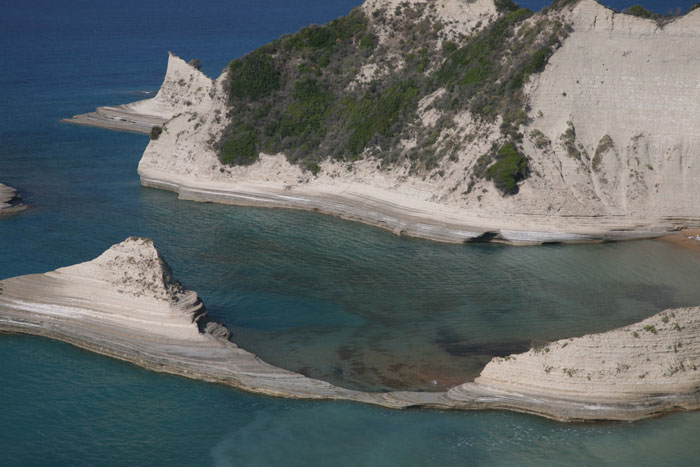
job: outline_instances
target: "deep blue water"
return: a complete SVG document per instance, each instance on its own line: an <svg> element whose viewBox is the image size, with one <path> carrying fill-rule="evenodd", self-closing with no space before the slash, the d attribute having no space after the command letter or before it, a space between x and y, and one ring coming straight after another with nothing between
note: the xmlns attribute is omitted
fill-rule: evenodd
<svg viewBox="0 0 700 467"><path fill-rule="evenodd" d="M658 242L535 248L445 245L396 237L383 231L314 214L179 202L173 194L140 188L135 170L147 137L60 124L57 120L105 104L118 104L140 98L133 92L156 90L162 78L169 49L186 58L200 57L206 73L216 76L228 61L274 38L312 22L321 23L348 11L357 1L262 2L235 0L202 3L128 0L123 2L69 1L0 2L0 180L20 189L33 209L0 222L0 278L44 271L90 259L130 234L152 237L181 280L201 294L212 315L232 327L237 342L276 364L349 386L372 388L431 388L433 378L440 388L473 376L490 356L526 348L532 339L549 339L602 330L636 321L666 307L700 304L700 258ZM679 414L633 424L564 425L517 414L494 413L395 412L361 405L288 401L246 394L229 388L157 374L41 338L0 335L0 463L8 465L208 465L620 465L690 465L697 462L700 414ZM638 2L660 11L694 2ZM520 3L537 10L541 1Z"/></svg>

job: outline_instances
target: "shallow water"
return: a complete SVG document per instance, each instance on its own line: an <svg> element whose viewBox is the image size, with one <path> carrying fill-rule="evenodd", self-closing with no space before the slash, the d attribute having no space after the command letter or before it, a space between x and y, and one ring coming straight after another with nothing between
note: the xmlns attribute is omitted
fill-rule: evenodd
<svg viewBox="0 0 700 467"><path fill-rule="evenodd" d="M491 356L525 350L533 339L550 339L604 330L637 321L664 308L700 304L700 290L696 287L700 258L669 245L648 241L619 244L522 248L493 245L446 245L398 237L380 230L311 213L242 208L178 201L173 194L140 187L135 169L148 137L59 124L60 118L137 98L133 93L156 90L162 78L169 48L186 58L201 57L206 72L215 76L231 58L309 22L323 22L347 11L355 1L304 1L291 10L286 2L211 2L196 10L187 2L112 3L35 1L4 7L0 23L0 142L0 180L20 189L33 209L0 222L0 278L45 271L91 259L130 234L152 237L183 283L199 292L213 316L231 326L237 342L270 362L347 386L381 390L391 388L439 389L473 377ZM288 401L250 395L228 388L153 373L38 337L0 335L0 452L7 465L67 464L300 465L333 463L337 465L482 465L690 464L700 452L694 440L700 428L699 414L681 414L635 424L562 425L527 416L499 413L394 412L361 405Z"/></svg>

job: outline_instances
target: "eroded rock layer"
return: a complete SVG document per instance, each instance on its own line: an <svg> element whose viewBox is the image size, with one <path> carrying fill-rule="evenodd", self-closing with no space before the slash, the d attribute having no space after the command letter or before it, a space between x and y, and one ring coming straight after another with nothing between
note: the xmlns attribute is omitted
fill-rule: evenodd
<svg viewBox="0 0 700 467"><path fill-rule="evenodd" d="M203 304L195 292L186 289L172 277L171 271L150 240L132 237L114 246L94 260L42 274L27 275L0 281L0 331L32 334L58 339L95 352L130 362L149 369L232 386L257 393L292 398L348 400L379 405L390 408L425 407L462 410L501 409L530 413L558 420L633 420L675 410L692 410L700 407L700 338L700 307L666 311L638 324L607 333L563 340L525 354L493 359L475 382L463 384L445 392L409 392L370 393L346 389L270 365L231 342L229 329L208 319Z"/></svg>
<svg viewBox="0 0 700 467"><path fill-rule="evenodd" d="M0 183L0 216L14 213L25 209L26 207L21 201L21 197L16 189Z"/></svg>
<svg viewBox="0 0 700 467"><path fill-rule="evenodd" d="M567 34L541 71L530 75L523 86L528 118L517 128L523 139L517 145L528 160L529 177L518 182L517 193L505 197L490 179L477 176L483 155L508 139L499 128L500 120L488 121L467 109L449 110L438 104L447 90L443 88L421 98L406 134L401 136L398 161L386 166L370 147L355 160L326 158L313 169L289 162L286 154L263 154L251 165L226 165L218 159L218 143L237 117L228 95L229 68L215 82L171 53L163 86L155 98L117 108L101 108L100 125L145 132L160 124L164 131L148 145L138 168L143 185L175 191L184 199L245 205L313 210L371 224L401 234L448 242L497 241L520 244L617 240L659 236L681 228L700 225L700 166L695 161L700 142L695 130L700 99L700 9L660 26L656 21L613 12L592 0L581 0L542 12L522 21L513 34L522 36L556 24L566 24ZM503 17L491 0L441 2L428 9L421 1L369 0L361 7L384 55L369 56L348 89L354 91L388 79L408 66L401 53L391 51L402 42L390 26L404 21L410 9L417 23L439 24L432 49L425 73L434 73L446 43L459 47ZM431 169L416 170L409 155L419 149L415 134L434 134L432 151L443 155Z"/></svg>

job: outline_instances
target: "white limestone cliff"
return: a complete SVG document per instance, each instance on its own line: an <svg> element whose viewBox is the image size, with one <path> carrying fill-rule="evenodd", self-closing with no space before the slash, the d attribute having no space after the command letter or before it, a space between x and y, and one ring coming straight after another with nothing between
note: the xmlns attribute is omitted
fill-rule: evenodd
<svg viewBox="0 0 700 467"><path fill-rule="evenodd" d="M654 21L616 13L592 0L582 0L562 9L542 13L565 21L572 29L541 74L534 75L526 86L531 122L521 129L531 173L515 196L502 196L489 180L477 180L474 185L469 175L477 161L500 137L499 122L482 123L466 110L456 116L454 128L444 129L442 137L457 138L462 142L429 173L415 174L407 161L385 169L371 156L352 162L325 160L316 176L287 161L284 154L261 154L260 160L251 166L227 166L218 161L216 145L227 125L235 118L235 109L227 108L226 71L215 82L171 53L163 86L155 98L125 106L132 112L159 116L142 130L163 124L163 132L148 144L138 168L143 185L173 190L186 199L248 205L309 209L375 225L401 234L453 242L490 240L517 243L569 242L613 240L658 236L684 227L700 226L700 137L697 130L700 84L700 9L660 26ZM497 17L492 0L449 0L435 4L434 12L446 25L441 37L460 38L484 27ZM403 65L398 55L381 64L370 63L358 71L357 86ZM440 90L419 102L417 119L429 128L442 113L431 105ZM361 7L370 15L379 9L390 13L398 6L396 0L369 0ZM407 148L416 142L403 141Z"/></svg>
<svg viewBox="0 0 700 467"><path fill-rule="evenodd" d="M493 359L475 381L457 386L446 392L420 392L402 391L374 393L351 390L270 365L230 341L227 327L209 320L197 294L178 283L150 240L132 237L110 248L96 259L43 274L20 276L0 281L0 331L38 335L60 340L100 354L127 361L148 369L231 386L262 394L292 398L346 400L378 405L390 408L425 407L462 410L499 409L530 413L562 421L587 420L633 420L679 410L697 410L700 406L700 308L669 310L637 324L605 333L558 341L521 355Z"/></svg>
<svg viewBox="0 0 700 467"><path fill-rule="evenodd" d="M670 397L680 394L695 394L696 398L700 397L700 307L664 311L639 323L604 333L556 341L524 353L502 358L494 358L474 382L491 390L518 394L522 397L563 399L592 403L642 403L646 397ZM462 389L458 387L450 391L457 393Z"/></svg>

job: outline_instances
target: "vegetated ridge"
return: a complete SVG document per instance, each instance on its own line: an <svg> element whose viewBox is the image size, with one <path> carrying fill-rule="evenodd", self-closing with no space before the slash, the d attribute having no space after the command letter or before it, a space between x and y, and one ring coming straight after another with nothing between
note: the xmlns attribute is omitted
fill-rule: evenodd
<svg viewBox="0 0 700 467"><path fill-rule="evenodd" d="M507 1L479 0L406 1L367 0L362 6L327 25L306 27L233 61L216 81L208 78L197 68L171 54L164 84L155 98L111 110L129 117L155 115L166 123L156 125L139 167L142 184L174 191L188 199L250 205L311 209L387 228L397 233L447 241L495 240L517 243L568 242L646 237L700 224L700 164L696 163L700 142L697 126L700 100L700 15L696 9L680 17L639 17L637 8L621 14L590 0L560 0L536 14Z"/></svg>
<svg viewBox="0 0 700 467"><path fill-rule="evenodd" d="M439 2L386 4L369 12L360 8L323 26L308 26L295 34L282 37L231 63L228 76L228 87L231 124L227 127L218 144L220 160L226 164L251 164L258 160L260 152L285 154L289 160L316 174L326 157L347 161L370 156L376 158L385 168L400 162L408 162L414 172L422 173L436 168L441 158L455 157L454 150L465 136L456 130L458 115L467 108L478 122L491 125L498 121L502 137L477 163L470 177L493 180L497 188L505 194L517 193L517 182L528 176L528 160L518 147L523 138L520 127L530 121L523 87L530 75L540 72L568 32L565 24L555 16L537 15L511 2L496 2L496 20L475 25L477 32L468 35L449 27L449 20L439 14ZM433 109L440 109L427 126L420 116Z"/></svg>

